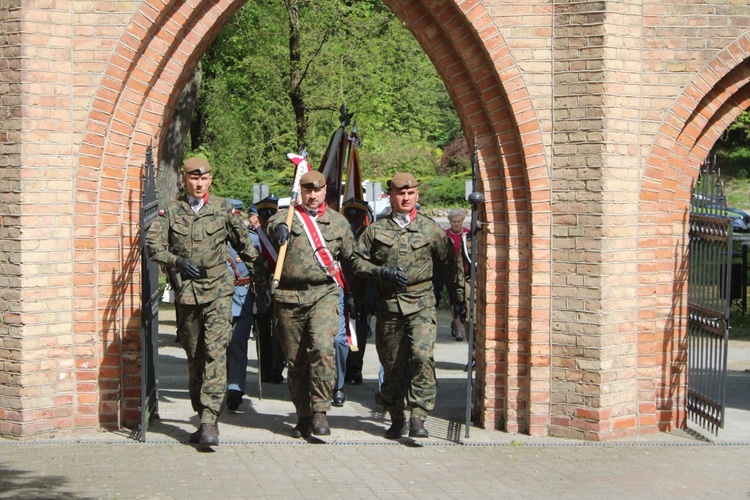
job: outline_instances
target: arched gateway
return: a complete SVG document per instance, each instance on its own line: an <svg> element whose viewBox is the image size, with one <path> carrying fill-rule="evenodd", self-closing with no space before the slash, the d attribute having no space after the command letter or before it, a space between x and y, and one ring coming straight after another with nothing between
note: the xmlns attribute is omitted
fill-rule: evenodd
<svg viewBox="0 0 750 500"><path fill-rule="evenodd" d="M686 211L700 162L721 133L749 103L750 9L716 1L686 5L652 2L443 1L385 1L418 40L441 74L469 138L478 137L484 226L479 246L481 286L478 297L477 403L481 426L514 432L604 440L674 428L685 422ZM140 256L137 243L142 168L149 143L158 148L180 91L212 40L245 0L148 1L134 2L4 7L0 21L0 139L2 146L0 284L0 436L27 437L116 427L140 419Z"/></svg>

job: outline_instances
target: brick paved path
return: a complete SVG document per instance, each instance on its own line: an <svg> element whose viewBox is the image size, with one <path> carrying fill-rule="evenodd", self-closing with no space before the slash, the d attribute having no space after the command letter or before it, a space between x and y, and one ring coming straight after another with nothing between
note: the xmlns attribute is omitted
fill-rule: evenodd
<svg viewBox="0 0 750 500"><path fill-rule="evenodd" d="M419 442L406 438L394 443L381 438L387 424L382 409L374 403L377 357L372 345L366 351L365 384L345 388L349 399L344 407L329 412L332 436L307 442L288 437L295 420L286 385L263 384L263 399L258 398L256 357L252 351L248 375L249 393L238 412L221 416L221 445L212 452L202 452L185 442L197 423L187 398L185 356L174 340L174 320L163 310L160 343L160 419L153 423L144 444L133 440L126 431L31 442L0 441L0 498L197 498L209 496L216 498L407 498L649 498L700 497L747 498L750 493L750 475L746 471L750 456L750 421L747 402L750 376L741 369L743 345L734 349L730 393L735 398L728 412L728 426L712 444L683 432L642 437L624 442L599 444L507 434L499 431L470 428L470 438L465 437L467 342L457 343L450 337L446 311L440 314L436 357L439 383L438 406L426 423L432 438Z"/></svg>
<svg viewBox="0 0 750 500"><path fill-rule="evenodd" d="M190 446L178 444L118 444L97 442L74 444L0 444L0 497L5 498L346 498L680 498L748 498L750 483L746 469L750 453L749 446L718 446L699 444L686 446L606 445L539 446L521 445L431 445L416 447L393 444L328 445L290 444L222 444L214 453L200 453Z"/></svg>

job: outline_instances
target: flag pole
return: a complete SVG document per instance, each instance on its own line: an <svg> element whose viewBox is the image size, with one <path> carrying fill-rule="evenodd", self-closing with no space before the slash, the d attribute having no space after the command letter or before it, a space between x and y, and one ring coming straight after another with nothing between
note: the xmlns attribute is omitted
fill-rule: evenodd
<svg viewBox="0 0 750 500"><path fill-rule="evenodd" d="M286 223L287 227L291 229L296 205L300 190L300 184L303 173L303 165L307 163L307 152L303 149L299 154L304 158L295 165L295 173L289 207L287 210ZM273 296L277 288L282 274L285 257L289 242L289 239L279 247L277 262L270 288L270 292ZM288 158L291 160L297 155L288 154Z"/></svg>

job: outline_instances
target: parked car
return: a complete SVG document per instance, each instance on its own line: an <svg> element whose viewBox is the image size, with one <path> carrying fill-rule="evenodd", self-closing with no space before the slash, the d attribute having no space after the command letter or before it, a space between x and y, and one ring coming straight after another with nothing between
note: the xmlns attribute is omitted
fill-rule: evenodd
<svg viewBox="0 0 750 500"><path fill-rule="evenodd" d="M738 233L746 233L750 232L750 215L743 211L738 209L731 208L727 208L726 213L732 220L733 232Z"/></svg>
<svg viewBox="0 0 750 500"><path fill-rule="evenodd" d="M698 213L704 213L707 215L730 217L734 233L750 233L750 215L743 211L735 208L727 208L712 206L705 207L699 207L692 209Z"/></svg>
<svg viewBox="0 0 750 500"><path fill-rule="evenodd" d="M379 200L373 201L369 201L368 203L370 210L375 216L378 220L379 219L386 216L391 213L390 197L386 194L384 197Z"/></svg>

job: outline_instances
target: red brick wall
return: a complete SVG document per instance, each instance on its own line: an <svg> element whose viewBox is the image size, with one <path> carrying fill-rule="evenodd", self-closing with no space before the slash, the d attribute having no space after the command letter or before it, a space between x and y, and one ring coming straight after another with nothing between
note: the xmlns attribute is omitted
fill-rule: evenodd
<svg viewBox="0 0 750 500"><path fill-rule="evenodd" d="M636 3L556 1L511 0L426 2L394 0L387 2L422 45L443 78L461 118L467 140L479 142L482 188L486 201L482 209L477 334L477 411L481 425L516 432L604 440L683 425L685 385L686 209L698 164L722 131L748 103L746 84L750 15L745 2ZM0 435L21 437L96 430L139 421L140 394L140 256L137 250L141 170L147 145L159 144L182 86L216 34L242 4L240 0L180 2L98 2L91 10L79 4L30 0L0 12L0 235Z"/></svg>

